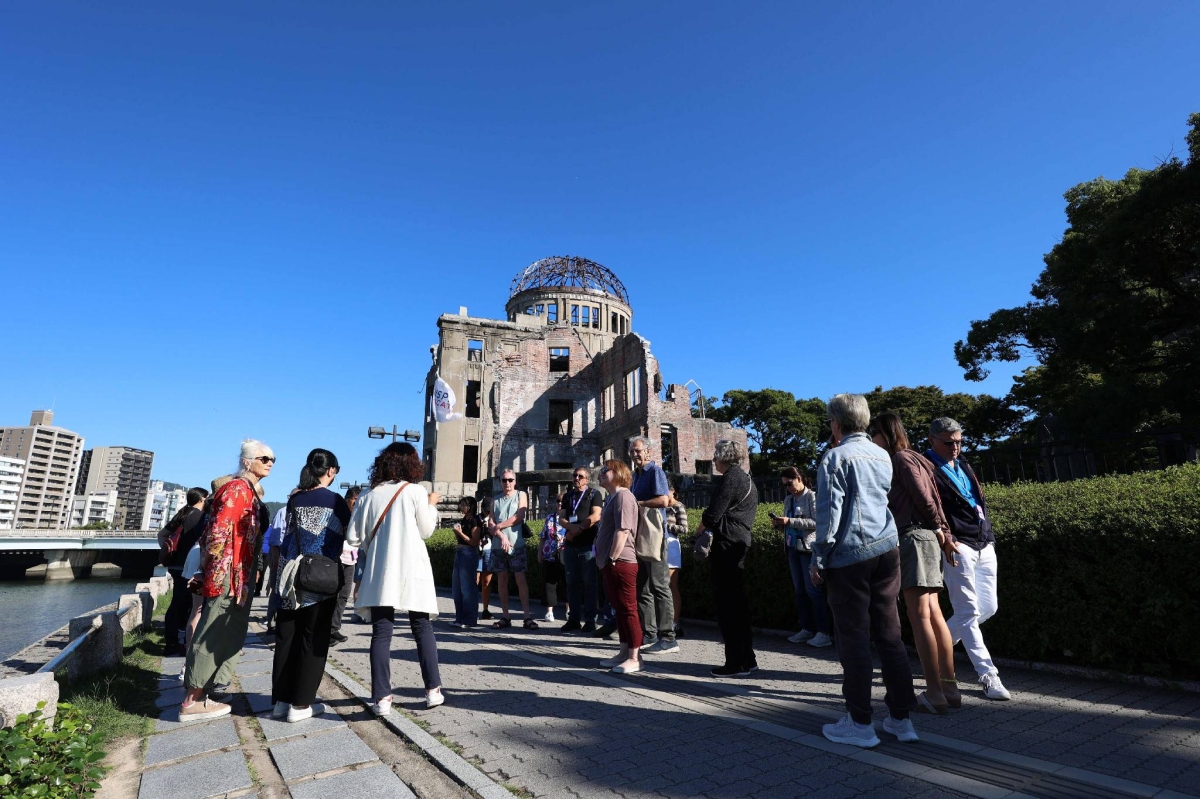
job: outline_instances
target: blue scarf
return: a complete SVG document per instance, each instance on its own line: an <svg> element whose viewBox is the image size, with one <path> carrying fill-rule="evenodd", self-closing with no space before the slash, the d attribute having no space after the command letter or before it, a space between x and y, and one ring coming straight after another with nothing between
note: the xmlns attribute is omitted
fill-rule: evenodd
<svg viewBox="0 0 1200 799"><path fill-rule="evenodd" d="M956 463L952 465L931 449L926 449L926 455L939 466L943 473L947 475L951 482L963 498L967 500L972 506L979 506L980 502L975 494L974 487L966 473Z"/></svg>

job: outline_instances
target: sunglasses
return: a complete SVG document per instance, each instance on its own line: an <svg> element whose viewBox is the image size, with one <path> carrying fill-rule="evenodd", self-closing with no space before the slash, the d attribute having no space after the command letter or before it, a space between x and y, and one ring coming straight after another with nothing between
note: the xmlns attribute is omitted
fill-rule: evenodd
<svg viewBox="0 0 1200 799"><path fill-rule="evenodd" d="M507 483L516 483L515 478L504 478L503 477L502 482Z"/></svg>
<svg viewBox="0 0 1200 799"><path fill-rule="evenodd" d="M936 437L931 437L935 440L950 448L960 448L964 445L962 439L956 440L944 439Z"/></svg>
<svg viewBox="0 0 1200 799"><path fill-rule="evenodd" d="M587 475L577 474L573 476L572 480L578 480L587 479Z"/></svg>
<svg viewBox="0 0 1200 799"><path fill-rule="evenodd" d="M251 460L256 460L265 465L272 464L276 462L276 458L272 456L260 456Z"/></svg>

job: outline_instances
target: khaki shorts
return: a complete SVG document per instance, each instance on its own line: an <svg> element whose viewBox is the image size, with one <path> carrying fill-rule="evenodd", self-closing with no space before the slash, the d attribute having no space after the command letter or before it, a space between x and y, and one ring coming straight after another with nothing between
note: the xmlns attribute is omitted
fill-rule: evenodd
<svg viewBox="0 0 1200 799"><path fill-rule="evenodd" d="M901 589L912 588L943 588L942 567L942 554L935 532L914 527L900 533L899 547L901 579Z"/></svg>

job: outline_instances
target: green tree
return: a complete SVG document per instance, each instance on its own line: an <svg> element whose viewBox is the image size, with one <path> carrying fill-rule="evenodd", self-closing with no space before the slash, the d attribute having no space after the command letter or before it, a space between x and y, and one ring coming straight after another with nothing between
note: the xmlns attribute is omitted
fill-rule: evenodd
<svg viewBox="0 0 1200 799"><path fill-rule="evenodd" d="M808 472L812 470L829 434L824 401L817 399L797 400L792 393L776 389L765 388L760 390L730 390L723 395L722 404L709 411L709 418L727 422L746 430L751 447L751 470L757 476L767 476L790 464Z"/></svg>
<svg viewBox="0 0 1200 799"><path fill-rule="evenodd" d="M97 521L85 525L77 529L90 530L107 530L110 526L108 522L104 521Z"/></svg>
<svg viewBox="0 0 1200 799"><path fill-rule="evenodd" d="M984 320L973 321L966 339L955 344L955 357L969 380L983 380L990 362L1015 362L1028 353L1039 362L1016 378L1008 400L1038 416L1057 418L1061 431L1074 436L1133 431L1172 424L1200 425L1200 113L1189 117L1188 162L1171 157L1152 169L1130 169L1120 181L1099 177L1066 191L1068 229L1044 259L1045 268L1031 289L1033 301L1019 307L998 310Z"/></svg>
<svg viewBox="0 0 1200 799"><path fill-rule="evenodd" d="M1009 437L1018 430L1024 416L1022 412L1010 406L1001 399L986 394L974 395L960 392L948 394L936 386L926 385L913 387L898 386L885 390L879 386L865 395L873 415L887 411L896 412L900 417L913 447L922 447L928 436L928 425L933 419L944 416L954 418L964 426L964 438L971 449L986 447Z"/></svg>

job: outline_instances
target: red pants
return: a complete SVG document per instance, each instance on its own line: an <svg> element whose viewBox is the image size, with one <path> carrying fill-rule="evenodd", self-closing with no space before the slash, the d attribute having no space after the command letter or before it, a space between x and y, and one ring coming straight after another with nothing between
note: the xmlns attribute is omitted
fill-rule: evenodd
<svg viewBox="0 0 1200 799"><path fill-rule="evenodd" d="M620 561L612 565L605 567L602 572L607 599L616 612L616 626L620 642L630 647L630 654L635 657L643 641L637 606L637 585L638 563Z"/></svg>

